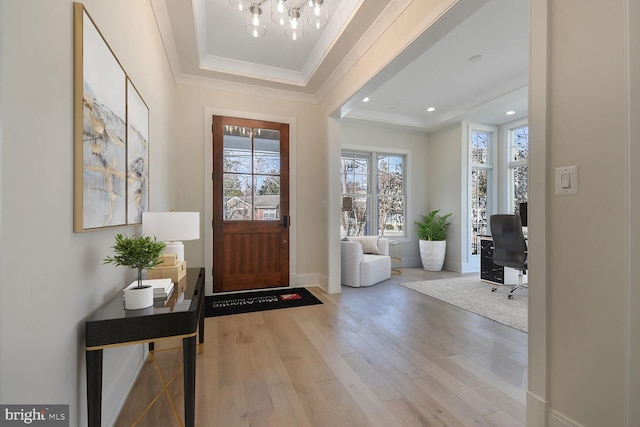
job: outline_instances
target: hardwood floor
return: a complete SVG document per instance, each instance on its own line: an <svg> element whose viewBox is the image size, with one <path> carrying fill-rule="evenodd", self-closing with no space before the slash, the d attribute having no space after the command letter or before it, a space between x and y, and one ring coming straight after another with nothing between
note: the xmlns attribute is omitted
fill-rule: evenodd
<svg viewBox="0 0 640 427"><path fill-rule="evenodd" d="M527 334L396 285L401 281L428 280L461 276L450 272L427 272L418 268L404 268L401 275L369 288L344 288L341 294L326 294L318 288L309 288L324 304L205 319L205 353L197 355L196 425L210 427L261 426L289 427L320 426L336 427L373 426L524 426L527 371ZM183 424L182 378L180 341L159 344L151 357L157 360L157 368L152 361L146 363L117 421L116 426L178 426ZM163 388L158 372L162 374L173 403L162 393L142 418L136 419Z"/></svg>

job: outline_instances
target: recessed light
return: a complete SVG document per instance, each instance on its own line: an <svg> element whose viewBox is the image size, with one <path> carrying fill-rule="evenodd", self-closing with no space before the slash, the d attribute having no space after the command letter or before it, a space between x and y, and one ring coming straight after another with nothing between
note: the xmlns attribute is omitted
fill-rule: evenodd
<svg viewBox="0 0 640 427"><path fill-rule="evenodd" d="M369 102L370 100L370 98L368 97L364 97L366 98L363 98L362 102Z"/></svg>
<svg viewBox="0 0 640 427"><path fill-rule="evenodd" d="M516 111L512 110L507 111L505 114L508 115L512 115L516 114Z"/></svg>
<svg viewBox="0 0 640 427"><path fill-rule="evenodd" d="M428 109L427 107L427 112L431 112L435 111L435 107L429 107Z"/></svg>

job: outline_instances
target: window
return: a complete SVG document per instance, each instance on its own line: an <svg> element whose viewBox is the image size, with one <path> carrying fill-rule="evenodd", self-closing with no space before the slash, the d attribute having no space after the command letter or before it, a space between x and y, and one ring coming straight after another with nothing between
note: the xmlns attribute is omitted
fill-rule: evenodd
<svg viewBox="0 0 640 427"><path fill-rule="evenodd" d="M528 198L527 193L528 188L527 184L528 178L528 125L524 125L510 130L509 135L509 165L508 163L509 180L510 207L514 213L519 213L519 203L526 202Z"/></svg>
<svg viewBox="0 0 640 427"><path fill-rule="evenodd" d="M223 137L223 191L224 197L223 204L224 220L279 220L280 204L280 131L276 130L225 125Z"/></svg>
<svg viewBox="0 0 640 427"><path fill-rule="evenodd" d="M472 130L470 144L471 168L471 251L471 255L479 255L480 249L479 235L487 235L488 229L488 213L489 191L492 171L493 167L491 161L492 137L494 133L487 131Z"/></svg>
<svg viewBox="0 0 640 427"><path fill-rule="evenodd" d="M392 236L404 236L404 216L405 210L404 179L404 156L384 154L386 155L377 155L377 198L378 234Z"/></svg>
<svg viewBox="0 0 640 427"><path fill-rule="evenodd" d="M369 235L374 234L390 236L405 236L405 217L406 209L405 180L404 175L406 159L405 155L364 152L351 152L343 151L341 159L341 182L342 204L341 227L342 235Z"/></svg>

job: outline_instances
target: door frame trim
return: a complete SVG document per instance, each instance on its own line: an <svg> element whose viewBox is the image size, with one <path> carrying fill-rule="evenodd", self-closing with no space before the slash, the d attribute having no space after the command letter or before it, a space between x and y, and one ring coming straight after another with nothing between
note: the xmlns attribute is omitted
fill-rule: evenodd
<svg viewBox="0 0 640 427"><path fill-rule="evenodd" d="M213 184L212 180L213 166L213 139L212 134L213 116L220 116L235 117L252 120L259 120L289 124L289 214L292 219L289 229L289 287L296 286L296 259L297 231L296 190L296 118L292 116L282 116L212 107L204 107L204 169L205 173L204 180L204 206L203 210L204 220L204 249L205 281L205 295L213 295L213 230L212 226L213 216Z"/></svg>

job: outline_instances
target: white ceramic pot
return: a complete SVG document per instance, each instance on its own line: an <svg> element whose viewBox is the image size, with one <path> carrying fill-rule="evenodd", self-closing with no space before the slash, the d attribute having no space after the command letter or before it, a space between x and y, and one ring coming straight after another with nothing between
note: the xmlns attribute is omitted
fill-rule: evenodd
<svg viewBox="0 0 640 427"><path fill-rule="evenodd" d="M446 249L446 240L440 241L432 241L420 240L419 243L420 254L424 270L431 271L441 271L444 263Z"/></svg>
<svg viewBox="0 0 640 427"><path fill-rule="evenodd" d="M153 306L153 286L144 286L140 288L134 287L125 289L124 291L125 309L130 310L135 310L147 308Z"/></svg>

